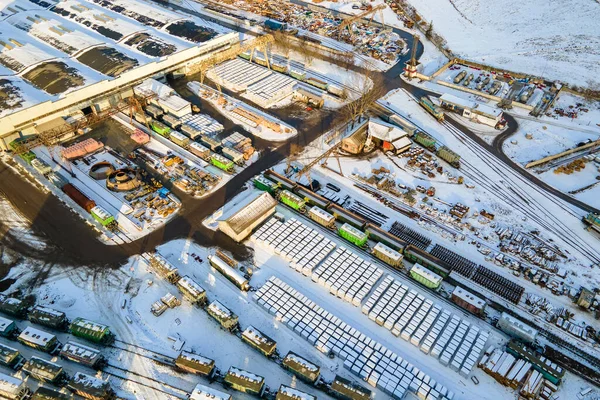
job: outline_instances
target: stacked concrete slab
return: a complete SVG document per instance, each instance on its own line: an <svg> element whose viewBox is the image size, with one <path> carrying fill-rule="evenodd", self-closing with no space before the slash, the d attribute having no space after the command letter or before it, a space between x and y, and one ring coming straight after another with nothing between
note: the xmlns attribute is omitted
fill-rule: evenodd
<svg viewBox="0 0 600 400"><path fill-rule="evenodd" d="M379 343L375 341L320 307L305 296L279 279L272 276L254 295L255 301L267 311L276 317L292 330L315 346L318 350L326 354L332 353L344 360L344 367L371 385L380 389L394 399L403 399L409 391L421 399L440 400L452 400L455 394L413 365Z"/></svg>

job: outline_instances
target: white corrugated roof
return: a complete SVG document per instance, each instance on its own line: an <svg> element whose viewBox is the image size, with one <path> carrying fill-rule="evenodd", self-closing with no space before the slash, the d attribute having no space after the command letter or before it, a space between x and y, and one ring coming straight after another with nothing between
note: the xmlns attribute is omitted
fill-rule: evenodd
<svg viewBox="0 0 600 400"><path fill-rule="evenodd" d="M408 133L394 125L386 123L378 119L370 118L368 125L368 131L369 135L378 139L383 140L389 142L394 142L408 135Z"/></svg>

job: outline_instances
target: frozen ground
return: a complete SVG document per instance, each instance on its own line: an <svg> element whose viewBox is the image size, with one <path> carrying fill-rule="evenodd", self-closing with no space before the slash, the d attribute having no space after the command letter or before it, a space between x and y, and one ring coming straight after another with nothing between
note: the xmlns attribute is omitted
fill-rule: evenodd
<svg viewBox="0 0 600 400"><path fill-rule="evenodd" d="M459 56L479 62L515 71L533 74L582 86L599 88L600 82L597 72L597 66L600 61L600 37L594 17L598 13L600 6L597 2L585 0L573 0L565 2L550 2L543 0L534 0L526 2L515 0L492 1L474 0L432 0L410 2L427 21L433 21L434 27L448 42L448 47Z"/></svg>

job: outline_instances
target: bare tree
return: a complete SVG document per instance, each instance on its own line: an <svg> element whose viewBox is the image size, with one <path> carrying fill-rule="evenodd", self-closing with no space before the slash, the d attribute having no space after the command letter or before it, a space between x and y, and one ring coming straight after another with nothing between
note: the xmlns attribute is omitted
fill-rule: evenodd
<svg viewBox="0 0 600 400"><path fill-rule="evenodd" d="M344 90L344 95L348 98L353 99L343 107L342 111L346 118L351 121L351 126L353 129L356 122L360 122L362 117L375 103L375 102L385 94L385 83L381 74L377 74L371 71L367 71L364 75L361 75L350 82Z"/></svg>
<svg viewBox="0 0 600 400"><path fill-rule="evenodd" d="M286 58L288 58L293 46L291 38L283 32L280 31L276 31L272 33L274 40L275 45L284 52Z"/></svg>

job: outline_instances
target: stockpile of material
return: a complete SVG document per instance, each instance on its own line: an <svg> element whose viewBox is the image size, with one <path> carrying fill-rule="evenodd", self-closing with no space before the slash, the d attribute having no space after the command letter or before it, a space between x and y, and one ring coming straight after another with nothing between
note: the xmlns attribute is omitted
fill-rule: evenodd
<svg viewBox="0 0 600 400"><path fill-rule="evenodd" d="M335 244L331 241L315 230L301 223L294 218L282 223L272 217L267 223L260 228L253 236L254 241L264 246L282 257L289 262L290 267L303 274L309 276L314 268L325 259L330 252L335 248Z"/></svg>
<svg viewBox="0 0 600 400"><path fill-rule="evenodd" d="M465 377L469 375L483 351L489 335L487 331L481 332L476 326L470 326L469 322L451 314L405 285L388 276L377 286L362 307L362 312L379 325L384 327L403 339L418 347L424 352L438 358L441 364L448 366Z"/></svg>
<svg viewBox="0 0 600 400"><path fill-rule="evenodd" d="M532 375L528 375L532 368L532 364L523 360L518 360L512 355L499 348L487 350L479 365L479 367L503 385L516 388L527 378L528 382L533 374L534 376L531 384L536 379L535 375L540 373L534 370Z"/></svg>
<svg viewBox="0 0 600 400"><path fill-rule="evenodd" d="M100 149L104 146L101 142L95 140L95 139L90 138L80 142L72 145L66 148L62 149L62 155L66 160L71 160L82 157L86 155L94 152Z"/></svg>
<svg viewBox="0 0 600 400"><path fill-rule="evenodd" d="M380 389L393 399L403 399L407 392L413 392L419 399L442 400L452 400L455 394L401 357L322 308L302 294L279 279L272 276L254 295L254 300L268 312L318 349L325 354L333 354L343 359L345 368L371 385Z"/></svg>

